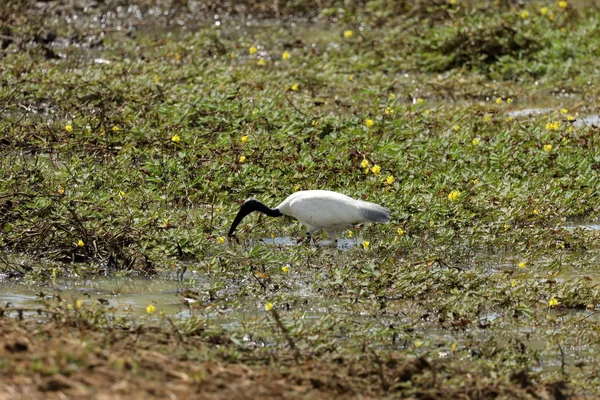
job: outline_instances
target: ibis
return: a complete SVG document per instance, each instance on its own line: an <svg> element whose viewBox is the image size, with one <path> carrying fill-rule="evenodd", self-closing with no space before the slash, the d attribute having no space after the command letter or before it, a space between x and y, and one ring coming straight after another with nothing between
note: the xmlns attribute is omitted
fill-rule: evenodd
<svg viewBox="0 0 600 400"><path fill-rule="evenodd" d="M232 237L239 223L250 213L257 211L272 217L290 216L298 220L305 226L308 239L316 232L324 230L333 242L337 241L337 231L349 229L359 224L372 222L385 223L390 222L390 213L388 209L380 205L352 198L337 192L325 190L308 190L296 192L289 196L275 208L270 208L256 199L249 199L244 201L229 230L228 236Z"/></svg>

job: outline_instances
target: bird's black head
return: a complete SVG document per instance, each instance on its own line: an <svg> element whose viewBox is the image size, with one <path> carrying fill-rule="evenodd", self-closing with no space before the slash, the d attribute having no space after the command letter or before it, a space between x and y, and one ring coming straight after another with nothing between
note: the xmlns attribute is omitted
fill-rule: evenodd
<svg viewBox="0 0 600 400"><path fill-rule="evenodd" d="M268 207L259 201L255 199L251 198L244 201L241 206L229 230L227 236L232 237L235 230L240 222L249 214L255 211L258 211L272 217L278 217L283 215L280 211L276 209L272 209Z"/></svg>

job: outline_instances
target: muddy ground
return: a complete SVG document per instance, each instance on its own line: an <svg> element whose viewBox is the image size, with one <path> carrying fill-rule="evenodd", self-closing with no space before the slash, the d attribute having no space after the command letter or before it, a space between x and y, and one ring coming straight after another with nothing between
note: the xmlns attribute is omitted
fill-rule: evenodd
<svg viewBox="0 0 600 400"><path fill-rule="evenodd" d="M297 363L291 352L273 351L267 348L251 350L237 347L226 335L206 337L201 332L185 336L164 328L140 326L136 328L113 327L100 331L87 326L87 322L65 315L56 315L48 321L45 316L22 320L2 317L0 331L3 343L0 349L1 368L0 399L40 399L87 398L107 399L180 398L233 399L357 398L368 399L386 398L445 399L562 399L570 397L564 382L534 382L525 371L506 377L484 375L465 364L460 370L448 369L443 362L429 362L426 357L411 358L395 353L382 356L369 352L347 356L320 354L301 354Z"/></svg>

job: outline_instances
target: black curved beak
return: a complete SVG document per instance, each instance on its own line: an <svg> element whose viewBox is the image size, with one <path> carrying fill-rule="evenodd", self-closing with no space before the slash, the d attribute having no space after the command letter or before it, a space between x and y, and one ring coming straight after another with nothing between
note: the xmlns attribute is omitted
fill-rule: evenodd
<svg viewBox="0 0 600 400"><path fill-rule="evenodd" d="M234 232L241 221L249 214L254 211L254 208L247 202L249 201L245 201L240 208L229 230L227 235L228 237L232 237L234 233Z"/></svg>
<svg viewBox="0 0 600 400"><path fill-rule="evenodd" d="M267 215L271 217L280 217L284 215L277 209L272 209L257 200L253 199L247 199L242 205L231 226L227 235L228 237L232 237L236 228L241 221L249 214L255 211L258 211Z"/></svg>

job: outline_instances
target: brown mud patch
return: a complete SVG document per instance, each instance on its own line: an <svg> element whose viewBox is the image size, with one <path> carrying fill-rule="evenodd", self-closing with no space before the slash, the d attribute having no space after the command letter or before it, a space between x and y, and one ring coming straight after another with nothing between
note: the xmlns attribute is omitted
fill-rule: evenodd
<svg viewBox="0 0 600 400"><path fill-rule="evenodd" d="M0 350L0 399L34 399L95 398L99 399L184 398L222 399L235 398L293 399L298 398L355 398L490 399L502 398L521 399L572 399L564 382L540 382L524 371L509 377L488 376L464 363L458 368L438 360L434 362L425 357L408 357L395 353L380 355L370 349L361 354L343 355L332 352L309 354L306 349L302 352L300 361L296 364L289 349L261 347L245 348L235 344L226 334L212 335L197 334L184 335L173 329L140 325L133 328L107 327L90 329L88 322L78 321L67 314L46 320L3 318L0 322L0 334L3 338Z"/></svg>

